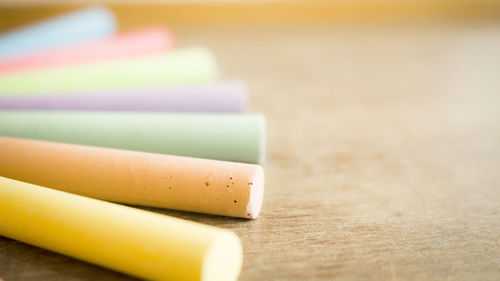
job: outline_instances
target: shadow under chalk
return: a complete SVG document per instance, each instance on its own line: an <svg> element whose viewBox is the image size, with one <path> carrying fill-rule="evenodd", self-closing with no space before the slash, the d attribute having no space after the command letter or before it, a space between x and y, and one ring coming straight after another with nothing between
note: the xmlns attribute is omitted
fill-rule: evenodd
<svg viewBox="0 0 500 281"><path fill-rule="evenodd" d="M219 227L229 227L233 226L247 223L253 221L249 219L215 215L206 214L184 211L178 211L174 210L151 207L138 206L132 205L128 205L128 206L169 216L201 223Z"/></svg>

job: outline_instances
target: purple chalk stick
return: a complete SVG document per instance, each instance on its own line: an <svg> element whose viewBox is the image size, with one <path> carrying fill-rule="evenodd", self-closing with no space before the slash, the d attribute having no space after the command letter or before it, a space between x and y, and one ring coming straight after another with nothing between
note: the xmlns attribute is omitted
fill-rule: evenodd
<svg viewBox="0 0 500 281"><path fill-rule="evenodd" d="M97 111L101 110L112 111L155 111L178 112L229 112L236 113L245 111L247 106L247 88L244 82L237 81L197 85L188 85L164 88L118 89L87 92L71 92L52 94L48 93L31 96L0 96L0 109L33 110L82 110Z"/></svg>

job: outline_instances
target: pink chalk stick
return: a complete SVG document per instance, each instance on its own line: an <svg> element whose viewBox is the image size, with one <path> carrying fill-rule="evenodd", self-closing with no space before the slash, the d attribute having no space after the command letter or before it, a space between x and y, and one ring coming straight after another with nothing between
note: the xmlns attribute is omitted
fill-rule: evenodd
<svg viewBox="0 0 500 281"><path fill-rule="evenodd" d="M122 33L106 39L97 40L86 43L40 52L24 56L0 61L0 73L12 72L78 64L98 61L115 59L127 57L138 56L164 51L173 47L174 43L174 39L170 32L162 28L148 28L130 32Z"/></svg>

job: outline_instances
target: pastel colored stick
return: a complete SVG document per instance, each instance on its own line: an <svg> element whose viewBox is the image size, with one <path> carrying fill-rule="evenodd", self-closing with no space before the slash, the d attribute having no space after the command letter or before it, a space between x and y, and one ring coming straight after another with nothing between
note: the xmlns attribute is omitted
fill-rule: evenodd
<svg viewBox="0 0 500 281"><path fill-rule="evenodd" d="M18 180L99 199L122 203L220 215L253 219L258 217L262 204L264 188L264 173L262 168L257 165L141 152L34 140L0 137L0 154L3 158L0 162L0 175Z"/></svg>
<svg viewBox="0 0 500 281"><path fill-rule="evenodd" d="M82 92L70 92L31 96L0 96L0 109L39 110L71 110L128 111L155 111L178 112L231 112L235 113L244 112L247 107L247 87L242 81L233 81L232 82L190 85L167 87L128 89L101 90Z"/></svg>
<svg viewBox="0 0 500 281"><path fill-rule="evenodd" d="M0 60L10 57L14 57L37 51L46 50L50 48L68 45L109 36L113 34L117 28L115 18L111 11L102 7L92 7L86 9L70 13L54 18L10 31L10 32L0 35Z"/></svg>
<svg viewBox="0 0 500 281"><path fill-rule="evenodd" d="M63 67L29 71L16 72L0 75L0 95L33 95L48 92L56 92L133 87L149 86L148 87L207 82L214 80L217 75L217 66L214 57L208 49L201 47L192 47L179 50L133 58L128 58Z"/></svg>
<svg viewBox="0 0 500 281"><path fill-rule="evenodd" d="M28 54L21 57L7 58L0 61L0 73L6 73L16 71L23 71L53 67L79 64L99 61L138 56L161 52L165 51L173 47L173 38L169 31L161 28L150 28L130 32L122 33L115 36L102 39L94 40L76 45L72 45L58 48L54 48L44 51Z"/></svg>
<svg viewBox="0 0 500 281"><path fill-rule="evenodd" d="M254 114L186 114L147 112L103 112L95 111L89 112L67 111L0 111L0 136L6 136L35 139L133 150L147 152L251 163L263 163L265 158L265 116Z"/></svg>
<svg viewBox="0 0 500 281"><path fill-rule="evenodd" d="M6 178L0 176L0 235L138 277L150 280L166 280L195 281L199 280L230 281L237 280L242 262L242 250L240 240L233 232L213 227L120 205L47 188Z"/></svg>

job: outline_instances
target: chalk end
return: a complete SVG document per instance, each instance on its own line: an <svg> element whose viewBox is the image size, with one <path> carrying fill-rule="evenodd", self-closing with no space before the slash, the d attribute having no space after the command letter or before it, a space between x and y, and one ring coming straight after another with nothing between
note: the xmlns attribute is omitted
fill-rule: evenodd
<svg viewBox="0 0 500 281"><path fill-rule="evenodd" d="M251 177L251 181L249 184L250 195L247 207L247 212L246 217L251 219L255 219L259 216L263 202L264 190L264 182L265 176L263 168L261 166L255 165L255 169L254 173Z"/></svg>
<svg viewBox="0 0 500 281"><path fill-rule="evenodd" d="M258 149L259 153L257 161L258 164L265 164L266 160L266 154L267 134L266 117L263 115L259 115L259 128L260 138L258 146L259 147Z"/></svg>
<svg viewBox="0 0 500 281"><path fill-rule="evenodd" d="M241 270L243 258L243 252L240 240L237 235L229 231L225 231L217 236L205 255L203 262L201 273L201 281L235 281L237 280Z"/></svg>

